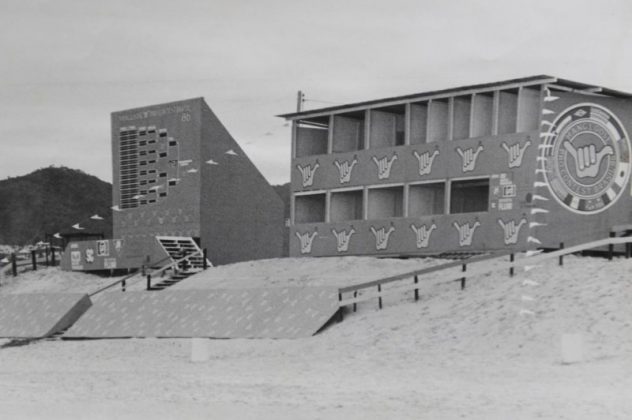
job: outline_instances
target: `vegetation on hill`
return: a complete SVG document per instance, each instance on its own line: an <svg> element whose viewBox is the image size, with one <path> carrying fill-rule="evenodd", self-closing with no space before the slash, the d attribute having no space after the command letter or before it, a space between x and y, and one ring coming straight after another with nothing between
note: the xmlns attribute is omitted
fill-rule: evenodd
<svg viewBox="0 0 632 420"><path fill-rule="evenodd" d="M112 189L111 184L78 170L62 167L50 167L37 170L25 176L10 178L0 181L0 244L12 244L23 245L30 244L46 239L46 234L79 232L71 227L77 223L86 229L80 232L102 233L107 237L112 236L112 219L111 215ZM93 220L89 218L97 213L105 220Z"/></svg>

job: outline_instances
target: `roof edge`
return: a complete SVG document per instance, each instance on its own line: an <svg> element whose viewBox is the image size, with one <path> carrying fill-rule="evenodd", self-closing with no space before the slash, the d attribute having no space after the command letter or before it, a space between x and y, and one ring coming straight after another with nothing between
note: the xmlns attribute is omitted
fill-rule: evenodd
<svg viewBox="0 0 632 420"><path fill-rule="evenodd" d="M632 94L627 93L589 84L582 83L547 75L538 75L495 82L463 86L438 90L372 100L333 106L298 112L281 114L276 116L290 120L330 113L338 111L349 110L360 108L368 108L374 105L388 105L395 102L399 102L438 96L450 96L461 91L480 90L508 87L514 85L522 85L547 84L552 83L574 89L598 89L599 93L612 96L619 97L632 98Z"/></svg>

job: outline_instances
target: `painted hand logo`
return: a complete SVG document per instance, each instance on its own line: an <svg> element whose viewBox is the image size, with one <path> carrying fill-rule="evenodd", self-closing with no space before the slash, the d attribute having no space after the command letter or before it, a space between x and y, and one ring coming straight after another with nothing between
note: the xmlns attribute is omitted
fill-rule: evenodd
<svg viewBox="0 0 632 420"><path fill-rule="evenodd" d="M521 166L525 150L531 145L530 140L527 140L522 148L519 143L514 144L509 147L504 141L501 145L505 150L508 154L509 168L516 168Z"/></svg>
<svg viewBox="0 0 632 420"><path fill-rule="evenodd" d="M345 230L338 232L332 228L332 232L336 238L337 242L337 252L344 252L348 251L351 236L355 233L353 226L349 232Z"/></svg>
<svg viewBox="0 0 632 420"><path fill-rule="evenodd" d="M427 248L429 244L430 237L432 233L437 227L434 223L429 228L425 225L418 227L414 224L410 226L416 236L416 244L417 248Z"/></svg>
<svg viewBox="0 0 632 420"><path fill-rule="evenodd" d="M460 225L456 222L453 223L453 225L456 229L459 235L459 246L471 246L474 234L476 229L480 226L480 222L476 221L471 227L467 222L462 225Z"/></svg>
<svg viewBox="0 0 632 420"><path fill-rule="evenodd" d="M433 161L439 154L439 150L435 150L431 155L430 152L426 152L420 155L417 151L413 151L413 155L418 159L419 163L419 175L426 175L431 173Z"/></svg>
<svg viewBox="0 0 632 420"><path fill-rule="evenodd" d="M469 148L464 151L459 147L455 149L457 153L461 156L462 160L462 171L465 172L473 171L475 168L478 155L484 150L480 143L475 152L473 148Z"/></svg>
<svg viewBox="0 0 632 420"><path fill-rule="evenodd" d="M575 148L570 141L565 141L563 145L567 152L574 158L576 173L579 178L594 177L597 175L601 162L603 158L614 154L612 147L608 145L603 147L599 152L596 152L596 148L593 144L586 146Z"/></svg>
<svg viewBox="0 0 632 420"><path fill-rule="evenodd" d="M313 185L314 177L316 171L320 165L317 159L313 169L311 165L306 165L303 167L297 164L297 168L301 174L302 178L302 183L303 187L308 187Z"/></svg>
<svg viewBox="0 0 632 420"><path fill-rule="evenodd" d="M302 234L296 231L296 235L299 240L300 246L300 250L301 254L306 254L311 253L312 246L314 238L315 238L319 232L315 231L311 233L307 232Z"/></svg>
<svg viewBox="0 0 632 420"><path fill-rule="evenodd" d="M375 156L372 158L377 167L378 171L378 179L389 179L391 170L394 161L398 159L397 155L395 153L389 160L386 156L378 160Z"/></svg>
<svg viewBox="0 0 632 420"><path fill-rule="evenodd" d="M372 226L369 228L374 235L376 240L376 250L385 250L388 246L388 241L390 236L396 229L391 225L387 232L385 226L377 230Z"/></svg>
<svg viewBox="0 0 632 420"><path fill-rule="evenodd" d="M354 166L357 164L357 159L355 155L352 162L346 161L341 163L337 160L333 161L339 171L339 178L341 184L345 183L349 183L351 178L351 174Z"/></svg>
<svg viewBox="0 0 632 420"><path fill-rule="evenodd" d="M499 224L503 230L504 234L504 242L506 245L513 244L517 244L518 240L519 233L522 226L528 222L525 218L522 218L518 224L513 220L506 223L501 219L497 219Z"/></svg>

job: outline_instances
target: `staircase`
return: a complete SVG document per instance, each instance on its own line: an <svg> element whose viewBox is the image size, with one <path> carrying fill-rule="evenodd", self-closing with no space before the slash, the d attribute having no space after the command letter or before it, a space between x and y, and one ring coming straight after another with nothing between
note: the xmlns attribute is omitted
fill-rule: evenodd
<svg viewBox="0 0 632 420"><path fill-rule="evenodd" d="M177 237L157 236L156 238L165 252L168 254L171 260L167 265L173 264L172 271L169 277L152 286L150 290L162 290L185 279L191 275L204 270L204 259L202 251L192 237ZM212 267L211 263L207 258L206 263L206 267ZM182 259L192 254L197 254L184 260ZM181 261L176 264L180 259Z"/></svg>

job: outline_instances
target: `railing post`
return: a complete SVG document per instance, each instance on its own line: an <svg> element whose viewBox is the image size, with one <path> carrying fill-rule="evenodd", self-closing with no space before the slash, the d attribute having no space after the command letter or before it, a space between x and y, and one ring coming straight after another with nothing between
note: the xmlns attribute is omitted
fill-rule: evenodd
<svg viewBox="0 0 632 420"><path fill-rule="evenodd" d="M204 248L203 251L203 268L205 271L208 267L207 256L207 248Z"/></svg>
<svg viewBox="0 0 632 420"><path fill-rule="evenodd" d="M338 296L339 300L338 318L338 322L342 322L343 320L344 315L343 314L343 307L340 306L340 302L342 301L342 293L339 292Z"/></svg>
<svg viewBox="0 0 632 420"><path fill-rule="evenodd" d="M414 291L414 300L417 301L419 300L419 292L418 288L415 288ZM414 277L414 284L418 284L418 277L416 274Z"/></svg>
<svg viewBox="0 0 632 420"><path fill-rule="evenodd" d="M559 258L559 266L563 266L563 255L560 255ZM565 246L563 241L562 243L561 241L560 246L560 250L563 250Z"/></svg>
<svg viewBox="0 0 632 420"><path fill-rule="evenodd" d="M37 270L37 262L36 251L34 250L31 251L32 267L33 271Z"/></svg>
<svg viewBox="0 0 632 420"><path fill-rule="evenodd" d="M461 290L464 290L466 285L466 277L462 277L461 280ZM467 264L462 264L462 272L466 272L467 268Z"/></svg>
<svg viewBox="0 0 632 420"><path fill-rule="evenodd" d="M608 247L608 259L610 262L613 258L614 246L613 244L609 244ZM614 238L616 235L616 233L614 232L610 232L609 236L610 238Z"/></svg>
<svg viewBox="0 0 632 420"><path fill-rule="evenodd" d="M147 283L147 290L151 290L151 275L149 274L146 275Z"/></svg>
<svg viewBox="0 0 632 420"><path fill-rule="evenodd" d="M17 258L15 253L13 253L11 257L12 273L15 278L17 275Z"/></svg>
<svg viewBox="0 0 632 420"><path fill-rule="evenodd" d="M514 276L514 268L513 264L512 264L509 270L509 274L511 278L512 277ZM510 262L513 263L515 259L515 257L514 253L511 253L510 256Z"/></svg>

